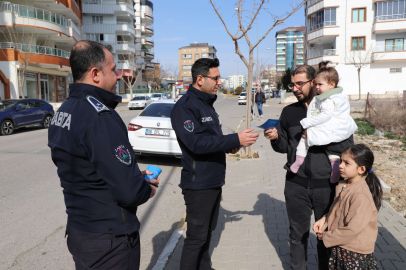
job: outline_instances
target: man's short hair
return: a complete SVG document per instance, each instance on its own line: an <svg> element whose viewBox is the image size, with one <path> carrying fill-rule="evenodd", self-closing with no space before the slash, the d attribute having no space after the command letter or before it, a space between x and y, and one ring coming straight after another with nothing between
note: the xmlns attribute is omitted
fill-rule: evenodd
<svg viewBox="0 0 406 270"><path fill-rule="evenodd" d="M298 67L291 73L291 76L294 76L298 74L302 74L305 73L306 75L307 80L313 80L315 77L315 73L316 73L315 69L311 66L307 65L302 65Z"/></svg>
<svg viewBox="0 0 406 270"><path fill-rule="evenodd" d="M220 64L218 59L217 58L213 59L207 58L200 58L193 64L192 69L193 84L196 83L197 79L197 78L199 75L203 76L207 76L209 73L210 68L214 68L219 67Z"/></svg>
<svg viewBox="0 0 406 270"><path fill-rule="evenodd" d="M331 61L327 60L328 61L323 61L319 63L319 70L323 68L325 68L329 67L329 64L332 63Z"/></svg>
<svg viewBox="0 0 406 270"><path fill-rule="evenodd" d="M96 67L102 71L106 57L105 56L105 49L111 52L112 48L110 45L106 46L97 42L88 40L83 40L75 43L71 51L71 54L69 59L71 67L74 82L82 80L85 75L91 68Z"/></svg>

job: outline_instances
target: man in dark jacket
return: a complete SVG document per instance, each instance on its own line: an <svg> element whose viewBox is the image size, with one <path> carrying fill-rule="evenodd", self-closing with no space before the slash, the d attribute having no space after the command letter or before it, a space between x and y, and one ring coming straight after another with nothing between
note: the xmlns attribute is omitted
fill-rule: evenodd
<svg viewBox="0 0 406 270"><path fill-rule="evenodd" d="M65 201L68 218L66 230L68 248L72 255L77 270L94 269L139 269L140 255L139 222L136 215L137 207L155 195L156 187L149 184L159 185L158 180L144 181L145 172L141 172L138 167L133 150L128 139L127 129L121 118L114 109L122 99L115 94L117 81L121 79L116 67L110 46L106 47L94 41L78 41L71 50L70 61L74 83L70 85L69 99L65 101L55 115L49 128L48 141L53 162L57 166Z"/></svg>
<svg viewBox="0 0 406 270"><path fill-rule="evenodd" d="M263 91L258 87L257 89L257 93L255 95L255 102L257 106L259 117L263 117L262 105L265 103L266 103L265 95Z"/></svg>
<svg viewBox="0 0 406 270"><path fill-rule="evenodd" d="M280 117L280 122L275 129L265 131L265 137L271 140L271 145L276 152L283 153L287 153L287 163L283 166L287 170L285 188L285 197L288 217L290 225L290 263L291 269L298 270L305 270L307 261L307 245L309 234L312 211L314 210L315 220L319 220L329 209L335 194L334 185L330 183L331 165L325 150L331 151L340 155L342 151L353 144L353 136L348 139L340 143L333 143L326 146L313 146L309 148L308 155L296 174L290 171L290 167L295 160L295 155L297 146L304 130L299 122L304 118L306 118L307 108L313 98L316 94L313 81L315 76L315 70L312 66L303 65L294 70L292 74L290 87L299 102L289 105L284 108ZM318 241L317 246L319 270L328 269L328 253L322 241Z"/></svg>
<svg viewBox="0 0 406 270"><path fill-rule="evenodd" d="M187 234L184 244L180 265L180 270L212 270L209 249L212 231L216 228L221 197L222 187L225 183L226 161L225 152L235 153L243 146L252 145L257 139L259 134L250 133L253 129L244 130L236 134L223 135L218 116L213 106L217 98L217 90L221 84L218 59L201 58L193 64L192 69L193 85L189 86L187 93L176 103L172 111L171 118L172 126L176 134L182 153L181 187L185 202L186 209Z"/></svg>

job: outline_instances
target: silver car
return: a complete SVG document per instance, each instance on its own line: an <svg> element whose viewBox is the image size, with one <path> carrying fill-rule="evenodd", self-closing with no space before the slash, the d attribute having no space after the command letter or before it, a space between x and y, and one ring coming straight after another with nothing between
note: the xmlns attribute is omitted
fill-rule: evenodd
<svg viewBox="0 0 406 270"><path fill-rule="evenodd" d="M128 104L128 106L129 110L141 108L145 108L152 103L152 101L150 97L146 95L141 95L143 96L135 96Z"/></svg>

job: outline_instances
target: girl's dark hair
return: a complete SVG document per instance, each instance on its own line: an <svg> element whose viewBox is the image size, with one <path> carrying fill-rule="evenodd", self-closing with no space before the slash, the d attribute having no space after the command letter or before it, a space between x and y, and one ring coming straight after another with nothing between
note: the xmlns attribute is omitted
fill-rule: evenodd
<svg viewBox="0 0 406 270"><path fill-rule="evenodd" d="M323 67L317 72L315 78L319 76L321 76L329 83L333 82L335 85L336 88L337 86L339 81L339 77L338 73L335 68L331 67Z"/></svg>
<svg viewBox="0 0 406 270"><path fill-rule="evenodd" d="M358 166L365 166L365 172L363 176L366 176L365 180L371 192L377 210L379 210L382 204L382 200L383 194L382 187L380 181L378 177L374 172L370 172L372 168L374 160L374 156L372 151L368 147L363 144L356 144L344 151L350 154Z"/></svg>

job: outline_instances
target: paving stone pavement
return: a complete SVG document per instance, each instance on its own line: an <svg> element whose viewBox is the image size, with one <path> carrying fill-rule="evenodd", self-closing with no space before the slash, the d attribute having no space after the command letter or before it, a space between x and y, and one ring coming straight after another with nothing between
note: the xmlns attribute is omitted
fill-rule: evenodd
<svg viewBox="0 0 406 270"><path fill-rule="evenodd" d="M282 167L286 161L286 155L274 152L265 138L261 135L255 146L255 150L259 151L259 159L228 162L227 167L226 184L223 188L223 193L219 218L217 227L213 234L210 251L212 255L212 267L217 270L234 270L245 269L249 270L272 269L290 269L289 262L289 225L286 211L284 195L285 171ZM381 269L387 270L391 269L406 270L406 220L385 202L379 213L379 232L375 248L375 256ZM312 231L309 238L308 253L308 270L317 270L316 236ZM185 232L170 258L165 270L178 270ZM264 107L264 114L270 118L278 118L282 108L277 106Z"/></svg>

